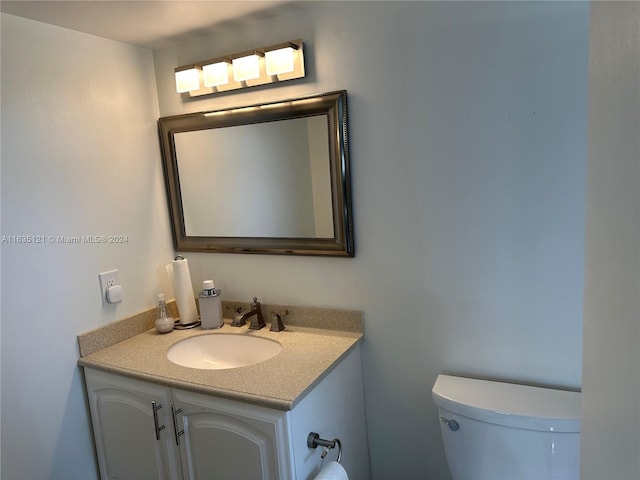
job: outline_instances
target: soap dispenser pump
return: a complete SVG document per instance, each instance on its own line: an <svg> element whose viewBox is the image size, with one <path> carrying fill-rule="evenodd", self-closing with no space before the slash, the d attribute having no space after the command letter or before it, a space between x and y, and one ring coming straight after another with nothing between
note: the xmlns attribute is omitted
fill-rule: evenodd
<svg viewBox="0 0 640 480"><path fill-rule="evenodd" d="M172 331L175 323L173 318L169 316L165 300L164 294L158 294L158 313L157 318L154 323L156 330L160 333L166 333Z"/></svg>

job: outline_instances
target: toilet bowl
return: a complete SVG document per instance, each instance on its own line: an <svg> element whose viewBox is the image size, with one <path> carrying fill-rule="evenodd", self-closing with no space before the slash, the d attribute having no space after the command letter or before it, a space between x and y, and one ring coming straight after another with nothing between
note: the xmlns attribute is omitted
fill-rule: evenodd
<svg viewBox="0 0 640 480"><path fill-rule="evenodd" d="M433 399L438 408L441 430L447 462L454 480L578 480L579 473L580 393L553 389L443 375L439 375L432 389Z"/></svg>

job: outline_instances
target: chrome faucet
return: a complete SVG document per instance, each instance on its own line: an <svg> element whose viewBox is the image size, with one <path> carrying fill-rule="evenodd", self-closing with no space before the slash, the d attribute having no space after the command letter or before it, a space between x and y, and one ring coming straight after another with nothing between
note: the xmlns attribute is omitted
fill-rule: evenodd
<svg viewBox="0 0 640 480"><path fill-rule="evenodd" d="M261 308L260 302L257 301L257 297L253 297L253 301L250 306L249 310L241 312L234 316L231 326L239 327L245 325L248 318L251 318L250 322L249 329L257 330L263 328L266 324L263 318Z"/></svg>

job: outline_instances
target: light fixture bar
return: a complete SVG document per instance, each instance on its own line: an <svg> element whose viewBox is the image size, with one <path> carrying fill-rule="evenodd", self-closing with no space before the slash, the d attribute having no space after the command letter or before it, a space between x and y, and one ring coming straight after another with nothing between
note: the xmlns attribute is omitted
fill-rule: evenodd
<svg viewBox="0 0 640 480"><path fill-rule="evenodd" d="M300 78L305 76L303 48L303 41L299 39L228 55L175 68L176 92L193 97L205 95Z"/></svg>

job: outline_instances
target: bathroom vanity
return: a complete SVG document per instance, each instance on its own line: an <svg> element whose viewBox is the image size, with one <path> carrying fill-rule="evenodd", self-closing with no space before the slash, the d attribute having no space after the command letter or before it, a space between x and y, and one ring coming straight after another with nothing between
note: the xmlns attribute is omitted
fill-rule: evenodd
<svg viewBox="0 0 640 480"><path fill-rule="evenodd" d="M266 328L256 331L225 325L221 330L205 331L200 329L177 331L162 335L151 329L82 357L79 361L84 370L100 474L103 479L123 478L194 479L312 479L322 466L322 448L313 449L306 446L309 432L316 432L324 439L340 438L342 448L342 463L352 479L368 479L369 471L360 352L361 331L327 330L289 325L284 332L271 332ZM209 370L184 367L167 360L167 351L178 342L203 335L249 336L277 342L283 350L268 360L244 367ZM328 453L326 461L335 459L338 453L336 448Z"/></svg>

